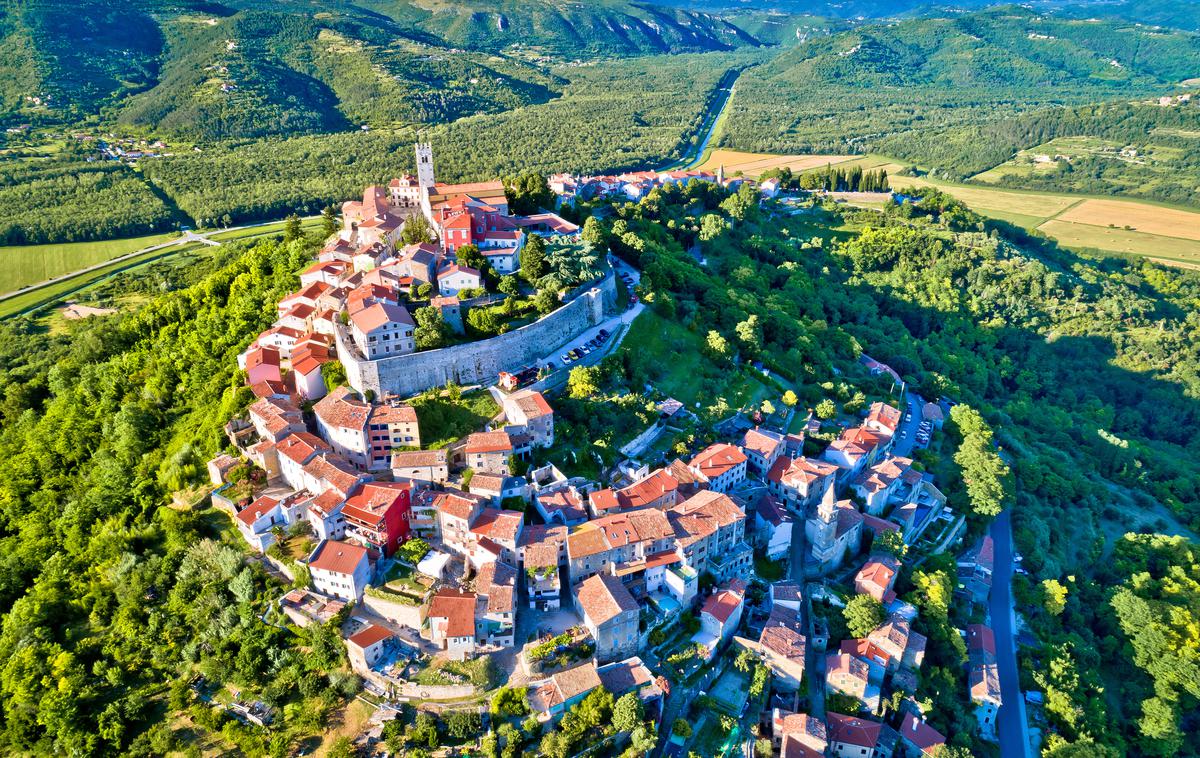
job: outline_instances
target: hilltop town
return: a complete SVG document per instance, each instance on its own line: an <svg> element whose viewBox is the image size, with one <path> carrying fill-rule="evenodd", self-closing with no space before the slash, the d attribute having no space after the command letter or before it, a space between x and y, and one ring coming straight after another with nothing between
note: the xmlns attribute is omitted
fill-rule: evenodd
<svg viewBox="0 0 1200 758"><path fill-rule="evenodd" d="M906 390L893 370L864 356L863 368L893 382L893 398L872 403L855 419L821 419L812 409L798 426L735 415L715 440L654 469L631 457L593 478L566 475L553 464L529 465L555 443L555 399L576 366L593 365L621 341L620 326L639 312L637 294L597 296L596 313L553 332L562 343L537 345L546 362L524 365L523 353L505 348L487 377L466 369L396 393L360 367L406 360L405 375L420 375L420 363L457 348L480 353L569 309L568 296L558 298L533 321L493 336L465 328L474 310L538 293L524 266L540 265L547 244L597 257L578 226L549 209L513 216L501 182L449 185L435 182L429 145L416 146L418 176L404 176L342 205L342 226L300 276L300 289L279 301L277 320L240 357L253 402L225 427L232 450L208 462L214 501L270 570L288 584L276 603L297 627L335 624L377 716L357 738L360 747L382 746L406 705L444 727L453 713L475 725L458 736L487 750L521 743L513 725L579 750L578 721L605 709L622 718L614 748L698 754L744 742L747 750L786 756L932 754L948 740L927 722L929 704L915 700L928 640L912 628L919 611L893 591L903 563L959 548L957 600L981 608L987 604L993 561L992 537L963 546L964 521L912 455L937 435L953 401L927 402ZM727 178L721 172L642 172L614 177L553 176L548 182L558 208L584 198L637 198L666 183L710 182L772 198L779 184ZM967 688L983 738L993 740L1001 698L993 631L981 622L961 630L967 657ZM494 403L495 413L466 428L417 412L420 401L461 404L465 395ZM606 279L633 288L637 272L604 250L602 264L575 289L595 293ZM270 721L270 708L262 703L234 703L230 712L254 723ZM662 419L689 413L670 398L657 407ZM422 344L421 327L458 343Z"/></svg>

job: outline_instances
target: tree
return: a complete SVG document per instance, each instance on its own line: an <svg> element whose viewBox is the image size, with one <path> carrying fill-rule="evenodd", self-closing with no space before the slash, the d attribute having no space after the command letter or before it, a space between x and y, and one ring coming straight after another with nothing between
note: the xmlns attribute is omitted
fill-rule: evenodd
<svg viewBox="0 0 1200 758"><path fill-rule="evenodd" d="M701 221L699 235L700 240L705 242L710 241L718 237L730 228L728 221L721 214L712 213L702 216Z"/></svg>
<svg viewBox="0 0 1200 758"><path fill-rule="evenodd" d="M894 556L898 558L903 558L907 551L907 546L904 541L902 534L898 531L884 531L874 538L871 548L872 552L881 553Z"/></svg>
<svg viewBox="0 0 1200 758"><path fill-rule="evenodd" d="M397 552L397 556L414 566L422 560L430 551L430 545L423 539L416 537L412 537L405 541L400 547Z"/></svg>
<svg viewBox="0 0 1200 758"><path fill-rule="evenodd" d="M432 283L424 282L417 286L416 293L417 298L424 300L429 299L432 293L433 289Z"/></svg>
<svg viewBox="0 0 1200 758"><path fill-rule="evenodd" d="M285 221L283 239L285 243L300 239L302 235L302 228L299 216L293 213L288 216Z"/></svg>
<svg viewBox="0 0 1200 758"><path fill-rule="evenodd" d="M676 718L672 725L672 733L677 736L685 739L691 736L693 732L691 725L684 718Z"/></svg>
<svg viewBox="0 0 1200 758"><path fill-rule="evenodd" d="M1068 588L1055 579L1051 578L1041 581L1043 604L1047 613L1053 616L1060 616L1065 609Z"/></svg>
<svg viewBox="0 0 1200 758"><path fill-rule="evenodd" d="M342 363L337 360L333 360L321 365L322 380L327 392L331 392L338 387L346 383L347 379L345 369Z"/></svg>
<svg viewBox="0 0 1200 758"><path fill-rule="evenodd" d="M860 594L854 596L847 604L843 611L849 633L856 638L861 638L865 637L882 624L887 617L882 604L870 595Z"/></svg>
<svg viewBox="0 0 1200 758"><path fill-rule="evenodd" d="M455 710L448 713L443 713L443 719L446 725L448 735L458 740L472 739L482 730L482 720L479 712L472 710Z"/></svg>
<svg viewBox="0 0 1200 758"><path fill-rule="evenodd" d="M752 315L740 322L734 327L739 346L743 353L752 358L758 356L762 349L762 332L757 315Z"/></svg>
<svg viewBox="0 0 1200 758"><path fill-rule="evenodd" d="M593 216L589 215L583 225L581 235L582 240L602 250L607 249L608 245L608 236L599 221Z"/></svg>
<svg viewBox="0 0 1200 758"><path fill-rule="evenodd" d="M328 205L323 208L321 216L322 220L322 229L324 237L328 237L336 232L339 227L336 211L332 205Z"/></svg>
<svg viewBox="0 0 1200 758"><path fill-rule="evenodd" d="M707 335L706 340L706 350L713 358L720 359L726 359L731 355L732 351L728 341L718 332L714 330L710 330Z"/></svg>
<svg viewBox="0 0 1200 758"><path fill-rule="evenodd" d="M629 692L617 700L613 708L612 721L614 727L620 732L631 732L641 724L645 717L644 708L642 703L636 692Z"/></svg>
<svg viewBox="0 0 1200 758"><path fill-rule="evenodd" d="M543 316L548 314L555 310L559 304L557 293L549 289L540 289L534 299L534 306L539 315Z"/></svg>
<svg viewBox="0 0 1200 758"><path fill-rule="evenodd" d="M760 407L762 413L767 416L773 415L776 411L774 404L768 399L764 399L761 404Z"/></svg>
<svg viewBox="0 0 1200 758"><path fill-rule="evenodd" d="M515 296L519 294L520 290L519 284L514 276L510 275L502 276L497 287L499 292L510 296Z"/></svg>
<svg viewBox="0 0 1200 758"><path fill-rule="evenodd" d="M554 194L550 188L546 177L536 173L529 173L514 177L508 177L504 179L505 192L510 212L519 215L530 215L544 209L553 208L555 199Z"/></svg>
<svg viewBox="0 0 1200 758"><path fill-rule="evenodd" d="M411 744L419 746L424 745L433 750L439 746L437 722L434 716L426 712L421 712L416 717L414 721L408 728L406 732L406 740Z"/></svg>
<svg viewBox="0 0 1200 758"><path fill-rule="evenodd" d="M506 687L499 689L491 700L490 711L494 716L504 716L519 717L529 714L529 707L527 703L525 687Z"/></svg>
<svg viewBox="0 0 1200 758"><path fill-rule="evenodd" d="M459 247L455 250L455 255L458 263L481 271L488 265L487 261L476 244L467 244Z"/></svg>
<svg viewBox="0 0 1200 758"><path fill-rule="evenodd" d="M433 243L437 241L437 237L432 227L423 214L414 214L405 221L401 231L400 242L404 245L427 243Z"/></svg>
<svg viewBox="0 0 1200 758"><path fill-rule="evenodd" d="M992 445L993 432L978 411L964 404L953 407L950 414L953 429L960 438L959 446L954 455L954 461L961 469L962 476L972 508L976 514L989 517L999 514L1011 496L1012 486L1010 471Z"/></svg>
<svg viewBox="0 0 1200 758"><path fill-rule="evenodd" d="M817 404L815 411L817 418L824 420L828 420L837 416L837 406L831 399L825 398Z"/></svg>
<svg viewBox="0 0 1200 758"><path fill-rule="evenodd" d="M415 323L414 332L415 345L418 350L436 349L445 346L451 330L444 318L440 309L430 306L415 309L413 315Z"/></svg>
<svg viewBox="0 0 1200 758"><path fill-rule="evenodd" d="M567 381L568 396L573 399L582 399L592 397L600 391L600 367L589 367L578 365L571 369Z"/></svg>
<svg viewBox="0 0 1200 758"><path fill-rule="evenodd" d="M839 692L831 692L826 695L825 700L826 712L833 712L852 716L858 713L863 706L860 700L854 696Z"/></svg>
<svg viewBox="0 0 1200 758"><path fill-rule="evenodd" d="M537 235L529 235L519 254L520 275L531 284L535 283L548 273L549 269L546 260L546 248L543 239Z"/></svg>
<svg viewBox="0 0 1200 758"><path fill-rule="evenodd" d="M771 739L765 737L755 740L754 750L757 758L771 758L774 754L774 747Z"/></svg>
<svg viewBox="0 0 1200 758"><path fill-rule="evenodd" d="M786 407L791 408L795 407L798 402L798 397L794 391L789 389L790 390L785 391L782 397L782 402Z"/></svg>

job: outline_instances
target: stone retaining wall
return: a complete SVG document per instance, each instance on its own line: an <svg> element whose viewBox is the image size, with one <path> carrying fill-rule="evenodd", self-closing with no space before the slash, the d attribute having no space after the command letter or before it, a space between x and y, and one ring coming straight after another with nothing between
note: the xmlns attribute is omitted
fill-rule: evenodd
<svg viewBox="0 0 1200 758"><path fill-rule="evenodd" d="M369 361L359 358L356 350L347 343L343 330L337 330L338 356L345 368L349 383L360 392L371 390L377 398L390 392L407 397L452 380L461 385L492 384L500 371L516 371L543 358L548 351L600 323L615 308L616 290L615 278L611 273L594 286L553 312L533 323L493 338L468 344Z"/></svg>

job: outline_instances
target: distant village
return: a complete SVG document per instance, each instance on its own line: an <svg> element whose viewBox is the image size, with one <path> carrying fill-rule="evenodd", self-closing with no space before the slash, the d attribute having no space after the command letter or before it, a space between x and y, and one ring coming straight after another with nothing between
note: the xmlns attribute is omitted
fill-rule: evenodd
<svg viewBox="0 0 1200 758"><path fill-rule="evenodd" d="M299 627L342 619L347 656L370 694L385 701L414 703L461 698L475 691L462 680L432 685L419 676L432 662L493 658L507 686L521 688L537 720L551 726L596 688L638 697L674 755L687 743L670 726L704 682L716 712L752 722L782 756L915 756L931 754L945 743L914 696L927 640L911 628L919 612L892 591L903 562L948 549L960 542L964 521L910 454L940 430L949 402L925 403L901 391L894 403L874 402L816 455L805 455L806 442L824 427L811 411L799 434L746 422L723 428L723 440L653 470L636 459L625 460L597 480L568 476L553 465L528 466L539 450L555 445L554 393L515 366L493 378L498 415L446 446L429 447L445 430L424 427L412 400L327 382L329 366L352 350L354 361L379 361L416 352L409 297L425 285L429 304L460 329L462 302L482 286L481 272L459 261L455 253L472 244L498 273L518 272L521 250L531 236L571 239L581 230L551 209L527 216L511 215L501 181L454 185L435 182L430 145L416 146L417 176L402 176L342 206L342 227L300 277L301 288L279 302L277 323L257 337L240 359L255 402L225 428L236 454L222 454L208 463L215 505L227 512L248 546L293 587L277 603ZM741 183L718 172L670 171L591 177L556 175L548 183L561 204L594 197L638 198L663 183L694 181ZM983 736L992 736L1001 699L992 631L981 623L965 628L969 691ZM884 621L863 636L833 639L827 624L810 610L814 599L840 607L859 594L875 599ZM987 536L958 556L958 596L963 603L986 605L994 560ZM762 713L747 713L748 694L730 660L750 654L771 674ZM841 696L842 712L800 709L810 691ZM401 245L405 225L425 223L437 241ZM779 190L769 180L758 187L766 198ZM764 578L764 566L779 566L779 574ZM899 709L884 707L900 691ZM676 402L661 411L687 413Z"/></svg>

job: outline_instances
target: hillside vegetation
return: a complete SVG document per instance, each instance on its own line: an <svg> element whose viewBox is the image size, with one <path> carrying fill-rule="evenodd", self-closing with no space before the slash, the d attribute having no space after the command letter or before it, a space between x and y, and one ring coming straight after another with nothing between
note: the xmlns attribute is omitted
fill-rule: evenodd
<svg viewBox="0 0 1200 758"><path fill-rule="evenodd" d="M759 46L759 41L733 24L710 14L618 0L590 3L532 0L462 3L325 0L316 14L311 3L288 0L233 0L223 4L195 2L168 5L148 0L86 0L68 5L57 0L4 0L0 13L0 119L70 120L105 109L126 124L153 127L169 134L208 139L339 130L352 124L437 123L477 113L492 113L546 100L558 93L555 80L528 62L542 55L571 58L714 51Z"/></svg>
<svg viewBox="0 0 1200 758"><path fill-rule="evenodd" d="M1067 103L1076 104L1165 91L1195 73L1200 56L1200 34L1142 28L1122 21L1078 21L1043 15L1021 8L1005 8L947 18L913 19L887 25L868 25L831 36L814 38L747 72L738 83L722 145L757 152L855 152L870 149L881 150L937 128L982 122L1031 109Z"/></svg>

